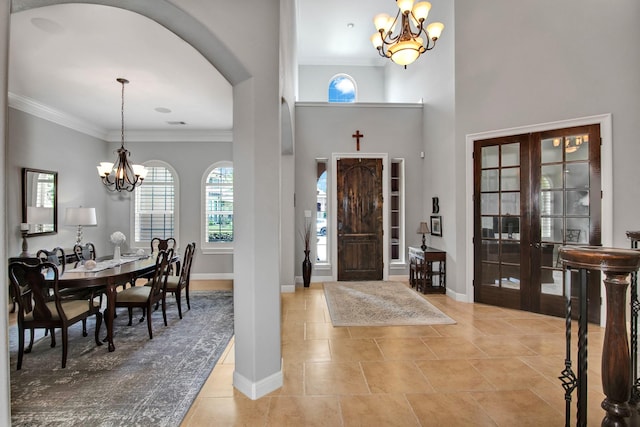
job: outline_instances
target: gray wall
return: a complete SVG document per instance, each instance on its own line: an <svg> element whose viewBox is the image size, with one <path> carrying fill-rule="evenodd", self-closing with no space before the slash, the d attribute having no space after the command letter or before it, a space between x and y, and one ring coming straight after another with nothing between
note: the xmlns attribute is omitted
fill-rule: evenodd
<svg viewBox="0 0 640 427"><path fill-rule="evenodd" d="M328 102L328 86L331 79L337 74L348 74L356 81L357 89L357 102L385 102L384 96L385 92L384 67L362 66L302 65L298 67L299 75L298 102ZM405 102L417 102L417 98L413 100Z"/></svg>
<svg viewBox="0 0 640 427"><path fill-rule="evenodd" d="M7 186L16 190L7 195L7 221L9 228L7 247L10 255L18 255L21 251L21 236L19 230L21 219L21 167L58 171L58 234L28 238L29 249L33 253L41 248L52 248L56 246L71 249L75 241L76 227L64 225L65 208L80 206L97 208L98 227L83 227L83 242L91 241L97 245L98 255L111 254L113 249L108 240L110 234L118 229L127 235L127 248L131 238L131 208L132 194L109 193L97 176L96 165L101 161L116 159L114 153L120 143L108 143L98 139L14 109L10 109L9 120L9 137L7 171ZM200 237L201 189L202 176L209 166L218 161L233 160L232 142L177 142L125 142L133 161L139 163L151 160L161 160L171 165L178 175L179 189L179 247L184 248L188 242L195 241L198 249L202 246ZM193 273L196 278L231 278L233 271L233 254L203 254L199 249L194 260Z"/></svg>
<svg viewBox="0 0 640 427"><path fill-rule="evenodd" d="M361 153L387 153L389 158L405 158L406 206L406 232L405 241L407 245L419 243L421 238L415 232L420 221L423 221L422 174L424 161L419 157L422 150L422 105L354 104L314 104L296 103L296 216L296 230L302 230L304 223L304 210L316 211L316 158L328 158L330 168L332 153L344 153L357 154L355 140L351 135L358 129L365 135L361 142ZM296 239L296 275L301 277L301 266L304 254L302 238ZM390 275L409 274L407 269L390 271L388 263L387 268ZM327 272L314 270L313 275L328 276ZM337 266L333 265L332 272L337 276ZM331 220L329 224L335 224L335 220ZM313 252L312 259L316 259Z"/></svg>

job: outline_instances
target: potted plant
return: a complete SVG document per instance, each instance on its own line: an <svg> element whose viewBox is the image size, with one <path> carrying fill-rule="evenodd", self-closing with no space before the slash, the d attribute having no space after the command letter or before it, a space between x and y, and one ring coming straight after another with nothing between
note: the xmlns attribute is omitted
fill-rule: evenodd
<svg viewBox="0 0 640 427"><path fill-rule="evenodd" d="M312 268L312 264L309 258L310 251L311 237L311 232L312 230L310 221L305 221L305 225L303 230L301 233L303 239L304 245L304 251L305 257L303 261L302 266L303 281L304 287L309 287L310 283L311 274Z"/></svg>

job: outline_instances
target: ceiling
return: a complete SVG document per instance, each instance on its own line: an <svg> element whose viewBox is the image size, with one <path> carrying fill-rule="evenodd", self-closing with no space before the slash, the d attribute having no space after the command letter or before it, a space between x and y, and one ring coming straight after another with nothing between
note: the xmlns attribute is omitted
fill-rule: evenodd
<svg viewBox="0 0 640 427"><path fill-rule="evenodd" d="M10 106L58 121L103 139L118 141L120 137L121 86L115 79L122 76L131 82L125 86L125 128L128 136L132 132L229 132L232 128L232 87L195 49L164 27L138 14L114 7L84 4L62 4L16 12L11 17L9 80ZM308 65L358 65L383 66L387 61L377 55L368 39L375 31L371 18L382 11L391 14L397 11L394 0L297 0L298 63Z"/></svg>

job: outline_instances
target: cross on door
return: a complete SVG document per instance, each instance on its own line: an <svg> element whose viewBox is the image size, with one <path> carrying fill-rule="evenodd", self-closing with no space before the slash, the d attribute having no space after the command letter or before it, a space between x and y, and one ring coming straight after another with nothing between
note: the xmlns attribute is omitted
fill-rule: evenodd
<svg viewBox="0 0 640 427"><path fill-rule="evenodd" d="M357 130L355 134L352 135L353 138L356 138L357 147L357 151L360 151L360 138L363 138L364 136L364 134L360 134L359 130Z"/></svg>

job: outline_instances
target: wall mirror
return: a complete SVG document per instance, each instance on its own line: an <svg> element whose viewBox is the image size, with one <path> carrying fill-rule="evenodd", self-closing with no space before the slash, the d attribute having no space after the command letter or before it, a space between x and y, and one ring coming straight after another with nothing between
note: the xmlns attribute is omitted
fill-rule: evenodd
<svg viewBox="0 0 640 427"><path fill-rule="evenodd" d="M52 234L57 233L57 172L36 169L22 168L22 223L28 224L28 230L27 235L35 235Z"/></svg>

